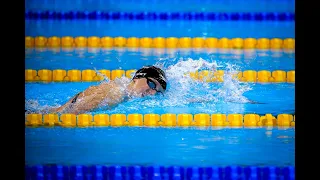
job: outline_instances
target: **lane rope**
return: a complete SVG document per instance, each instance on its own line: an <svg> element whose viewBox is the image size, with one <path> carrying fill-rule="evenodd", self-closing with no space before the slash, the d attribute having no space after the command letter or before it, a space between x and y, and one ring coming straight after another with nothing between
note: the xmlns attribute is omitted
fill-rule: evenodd
<svg viewBox="0 0 320 180"><path fill-rule="evenodd" d="M33 69L25 69L25 82L95 82L103 80L105 78L112 80L126 76L124 77L132 78L134 74L137 70L135 69L126 70L120 69L116 69L112 70L104 69L97 70L89 69L82 70L74 69L67 70L59 69L49 70L51 69L41 69L37 70ZM238 71L231 74L232 78L236 79L242 82L255 83L295 83L295 70L286 71L282 70L276 70L272 71L264 70L257 71L253 70L247 70L243 71ZM207 82L224 82L224 76L229 72L222 70L218 70L214 72L207 70L189 72L186 76L189 76L195 80Z"/></svg>
<svg viewBox="0 0 320 180"><path fill-rule="evenodd" d="M70 20L79 19L102 20L186 20L219 21L239 21L243 20L250 21L295 21L295 13L285 12L115 12L93 11L70 11L66 12L60 11L25 11L25 19L32 19L37 20L46 19L63 20L65 19Z"/></svg>
<svg viewBox="0 0 320 180"><path fill-rule="evenodd" d="M280 114L276 115L268 114L263 115L255 114L206 114L202 113L196 114L173 114L169 113L165 114L142 114L136 113L134 114L82 114L40 114L27 114L26 117L25 126L34 127L59 126L64 127L105 127L109 126L116 127L121 127L125 126L134 127L218 127L222 128L231 127L243 128L254 127L281 127L279 128L295 127L295 115L289 114Z"/></svg>
<svg viewBox="0 0 320 180"><path fill-rule="evenodd" d="M239 178L241 177L247 179L270 179L274 178L279 179L288 179L295 180L295 166L218 166L204 166L206 167L198 166L140 166L136 165L126 166L117 166L113 165L109 166L103 165L90 165L86 166L80 165L71 165L67 166L54 164L55 165L37 165L31 166L25 165L25 179L43 179L43 177L51 179L82 179L85 177L90 177L93 179L108 179L112 180L121 179L158 179L161 177L170 177L168 178L178 177L182 180L197 179L228 179Z"/></svg>
<svg viewBox="0 0 320 180"><path fill-rule="evenodd" d="M42 36L38 36L34 37L30 36L25 36L25 48L38 47L63 47L67 48L76 47L102 47L106 48L115 47L125 47L134 48L138 47L147 48L222 48L245 49L295 49L295 38L286 38L282 39L278 38L230 38L222 37L224 38L206 37L151 37L128 37L128 38L120 36L115 37L105 36L104 37L92 36L87 37L83 36L62 36L64 37L52 36L48 37Z"/></svg>

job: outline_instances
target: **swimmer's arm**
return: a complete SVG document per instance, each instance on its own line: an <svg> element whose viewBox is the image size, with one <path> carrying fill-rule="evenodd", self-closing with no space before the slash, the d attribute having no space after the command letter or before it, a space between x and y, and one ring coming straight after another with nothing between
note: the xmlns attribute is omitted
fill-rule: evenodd
<svg viewBox="0 0 320 180"><path fill-rule="evenodd" d="M77 114L81 113L97 108L105 98L109 98L108 106L110 106L115 105L121 101L121 94L114 88L112 84L101 84L98 86L92 86L87 89L79 95L75 103L71 103L73 99L72 97L65 105L63 105L59 110L59 107L57 113L62 113L60 112Z"/></svg>
<svg viewBox="0 0 320 180"><path fill-rule="evenodd" d="M72 103L73 100L77 95L74 96L63 105L53 110L52 113L70 113L77 114L81 112L89 110L97 106L97 105L100 101L98 100L101 99L103 94L99 92L99 88L96 86L91 86L84 91L79 93L78 98L77 96L76 102Z"/></svg>
<svg viewBox="0 0 320 180"><path fill-rule="evenodd" d="M70 106L72 101L77 95L74 96L68 101L63 105L57 108L53 108L48 111L51 113L60 113L64 112L67 108L68 107Z"/></svg>
<svg viewBox="0 0 320 180"><path fill-rule="evenodd" d="M67 103L66 103L62 106L54 110L53 113L68 113L77 114L93 109L98 106L98 104L102 101L100 100L104 98L100 96L102 95L93 95L95 94L89 95L84 95L84 92L82 92L77 99L78 100L74 103L71 103L73 99L72 97Z"/></svg>

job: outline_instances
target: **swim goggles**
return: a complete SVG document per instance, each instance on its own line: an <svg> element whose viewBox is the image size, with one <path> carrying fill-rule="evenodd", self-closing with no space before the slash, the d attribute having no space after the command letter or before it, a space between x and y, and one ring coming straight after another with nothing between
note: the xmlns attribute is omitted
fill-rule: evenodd
<svg viewBox="0 0 320 180"><path fill-rule="evenodd" d="M148 78L145 79L147 79L147 83L150 88L154 90L158 93L162 93L162 92L157 90L156 85L156 83L152 80Z"/></svg>

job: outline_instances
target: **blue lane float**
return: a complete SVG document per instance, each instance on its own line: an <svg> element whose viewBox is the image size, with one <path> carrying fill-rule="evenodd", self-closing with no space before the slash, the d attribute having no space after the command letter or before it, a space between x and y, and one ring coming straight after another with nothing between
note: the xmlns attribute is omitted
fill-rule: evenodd
<svg viewBox="0 0 320 180"><path fill-rule="evenodd" d="M162 179L177 180L187 180L222 179L226 180L233 179L248 179L252 180L265 179L276 179L295 180L295 167L293 166L282 167L268 166L264 167L252 166L243 167L239 166L234 166L220 167L216 166L206 167L188 167L172 166L168 167L160 166L111 166L97 165L87 166L77 165L69 166L55 165L45 166L41 165L29 166L25 165L25 180L38 180L42 179L59 180L75 179L110 180L126 180L124 179L135 180L141 179L148 180L158 180Z"/></svg>
<svg viewBox="0 0 320 180"><path fill-rule="evenodd" d="M252 21L295 21L295 13L290 13L282 12L284 13L270 12L262 12L244 13L230 12L232 13L210 12L161 12L163 13L155 12L113 12L91 11L93 12L85 11L73 11L65 12L43 11L25 11L25 19L39 19L37 20L46 19L50 19L61 20L66 19L71 20L75 19L108 20L207 20L230 21L237 21L241 20Z"/></svg>

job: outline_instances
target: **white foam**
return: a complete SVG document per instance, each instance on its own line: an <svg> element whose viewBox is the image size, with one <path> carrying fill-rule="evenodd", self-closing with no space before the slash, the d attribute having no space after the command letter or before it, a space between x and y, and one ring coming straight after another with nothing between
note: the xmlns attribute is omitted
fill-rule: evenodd
<svg viewBox="0 0 320 180"><path fill-rule="evenodd" d="M190 72L205 70L215 71L224 66L218 65L215 61L209 62L201 58L195 60L188 58L187 60L181 59L175 64L165 68L163 64L156 64L159 66L165 69L165 70L170 88L169 88L167 93L168 99L166 99L162 105L165 106L171 106L174 104L189 103L188 99L200 99L198 100L204 99L209 100L214 102L218 100L227 101L248 102L247 98L242 94L251 89L248 84L242 83L231 77L238 71L238 67L230 64L225 64L226 68L224 68L224 81L220 88L212 88L213 86L209 83L192 79L189 75Z"/></svg>

